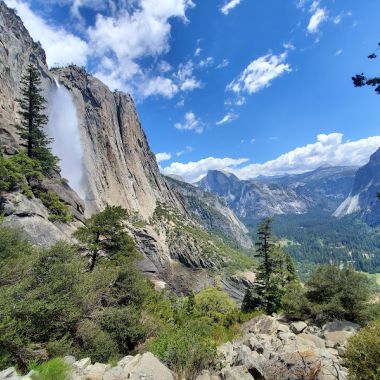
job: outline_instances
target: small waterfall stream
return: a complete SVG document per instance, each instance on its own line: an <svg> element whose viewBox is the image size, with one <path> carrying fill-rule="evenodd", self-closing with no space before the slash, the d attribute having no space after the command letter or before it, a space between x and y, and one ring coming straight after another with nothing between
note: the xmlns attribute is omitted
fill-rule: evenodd
<svg viewBox="0 0 380 380"><path fill-rule="evenodd" d="M70 185L82 199L85 199L86 188L85 183L85 175L83 155L83 148L81 140L81 134L79 128L77 114L71 93L55 79L55 85L50 88L48 99L48 108L47 106L49 121L47 127L48 136L54 139L52 146L52 152L60 158L61 175L68 180Z"/></svg>

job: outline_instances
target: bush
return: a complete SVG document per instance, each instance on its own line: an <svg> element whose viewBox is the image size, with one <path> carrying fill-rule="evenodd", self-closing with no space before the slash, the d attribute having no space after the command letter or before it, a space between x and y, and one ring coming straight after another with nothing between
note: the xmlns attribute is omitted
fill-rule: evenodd
<svg viewBox="0 0 380 380"><path fill-rule="evenodd" d="M349 340L346 353L345 364L349 370L350 379L355 380L376 380L380 379L380 321L372 323L365 327Z"/></svg>
<svg viewBox="0 0 380 380"><path fill-rule="evenodd" d="M60 358L55 358L36 366L32 366L30 369L37 371L37 374L33 376L33 380L68 380L69 376L69 372L70 368L68 364L64 362L64 360Z"/></svg>
<svg viewBox="0 0 380 380"><path fill-rule="evenodd" d="M213 322L218 323L227 327L231 325L238 320L238 311L235 302L224 292L215 288L208 288L198 293L195 297L195 311L198 316L205 316L210 318Z"/></svg>
<svg viewBox="0 0 380 380"><path fill-rule="evenodd" d="M50 214L49 216L49 220L54 221L66 222L70 222L73 220L73 216L69 213L68 206L60 200L58 196L55 192L49 190L46 192L40 192L38 195L44 205L48 210Z"/></svg>
<svg viewBox="0 0 380 380"><path fill-rule="evenodd" d="M195 379L197 375L213 361L216 356L216 345L211 339L213 327L207 321L197 320L187 322L182 328L173 328L164 333L155 340L149 347L151 351L159 357L182 378Z"/></svg>
<svg viewBox="0 0 380 380"><path fill-rule="evenodd" d="M362 324L369 320L370 316L369 312L370 308L371 284L366 275L356 272L351 268L340 269L333 265L326 265L317 268L310 276L305 285L305 290L299 284L289 286L283 300L284 313L291 318L298 319L313 318L317 323L322 324L330 320L346 320Z"/></svg>

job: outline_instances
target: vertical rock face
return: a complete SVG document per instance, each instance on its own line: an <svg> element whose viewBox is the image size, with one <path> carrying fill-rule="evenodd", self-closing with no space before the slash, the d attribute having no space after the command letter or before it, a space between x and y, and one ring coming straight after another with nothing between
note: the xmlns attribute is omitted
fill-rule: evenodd
<svg viewBox="0 0 380 380"><path fill-rule="evenodd" d="M18 120L17 105L15 98L19 96L20 79L28 64L32 62L37 66L42 74L44 82L49 81L49 76L48 69L46 65L45 54L39 43L34 42L18 16L0 0L0 102L0 146L6 154L12 154L19 148L19 139L17 133L16 125Z"/></svg>
<svg viewBox="0 0 380 380"><path fill-rule="evenodd" d="M154 212L157 202L165 203L178 209L183 210L181 203L159 172L158 166L140 124L132 98L128 95L118 91L112 92L102 82L88 74L82 69L75 66L54 70L53 75L70 90L73 95L81 130L85 164L88 185L86 203L89 212L103 208L106 204L121 205L130 211L139 213L145 219L149 218Z"/></svg>
<svg viewBox="0 0 380 380"><path fill-rule="evenodd" d="M378 149L370 158L369 162L357 171L352 189L350 194L338 208L333 215L337 217L342 217L349 214L358 213L364 222L371 226L380 226L380 202L377 198L377 193L380 192L380 149Z"/></svg>

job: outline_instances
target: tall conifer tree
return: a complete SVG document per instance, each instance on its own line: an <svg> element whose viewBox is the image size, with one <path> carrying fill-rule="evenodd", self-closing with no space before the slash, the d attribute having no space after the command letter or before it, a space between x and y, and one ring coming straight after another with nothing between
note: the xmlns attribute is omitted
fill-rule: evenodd
<svg viewBox="0 0 380 380"><path fill-rule="evenodd" d="M25 75L21 78L21 97L18 101L21 109L19 113L21 117L21 122L18 127L20 131L19 135L24 142L27 148L27 155L31 158L36 159L41 162L42 167L46 172L50 169L57 169L57 165L58 159L51 153L50 146L52 141L44 131L44 126L48 123L48 118L45 113L45 109L46 99L42 96L40 87L41 83L40 73L34 65L30 64L27 68Z"/></svg>

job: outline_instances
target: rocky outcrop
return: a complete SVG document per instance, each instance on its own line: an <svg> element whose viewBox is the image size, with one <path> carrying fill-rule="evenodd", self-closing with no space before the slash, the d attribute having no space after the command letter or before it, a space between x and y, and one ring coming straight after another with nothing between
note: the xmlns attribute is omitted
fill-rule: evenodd
<svg viewBox="0 0 380 380"><path fill-rule="evenodd" d="M168 177L167 179L169 183L183 198L187 208L202 225L216 233L230 237L243 247L248 249L254 246L248 235L248 231L244 224L240 221L233 211L229 208L224 199L214 194L180 180Z"/></svg>
<svg viewBox="0 0 380 380"><path fill-rule="evenodd" d="M380 148L371 156L369 162L357 171L351 191L347 198L345 199L335 211L334 216L341 217L352 214L358 214L364 222L373 227L380 226L380 203L377 198L377 194L380 190Z"/></svg>
<svg viewBox="0 0 380 380"><path fill-rule="evenodd" d="M322 329L304 322L289 323L280 318L265 316L259 316L242 326L243 336L236 341L227 343L218 348L221 360L214 369L210 369L207 374L203 373L198 379L210 379L214 376L219 379L230 380L236 379L291 380L311 379L328 380L343 380L348 379L348 373L342 362L348 338L358 330L358 326L348 322L335 322L326 324ZM330 340L332 332L340 339Z"/></svg>

